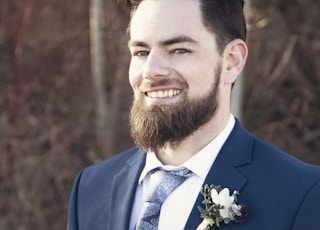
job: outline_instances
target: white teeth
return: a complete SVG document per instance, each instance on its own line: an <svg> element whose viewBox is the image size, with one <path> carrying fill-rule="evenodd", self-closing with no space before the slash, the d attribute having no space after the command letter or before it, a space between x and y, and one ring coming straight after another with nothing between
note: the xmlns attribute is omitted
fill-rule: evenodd
<svg viewBox="0 0 320 230"><path fill-rule="evenodd" d="M147 92L147 95L152 98L161 98L172 97L178 95L180 92L180 90L177 90L171 89L169 90L157 91Z"/></svg>

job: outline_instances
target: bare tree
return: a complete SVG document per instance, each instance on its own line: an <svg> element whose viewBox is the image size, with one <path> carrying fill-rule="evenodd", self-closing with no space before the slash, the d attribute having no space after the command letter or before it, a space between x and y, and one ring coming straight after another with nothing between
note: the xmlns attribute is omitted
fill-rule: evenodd
<svg viewBox="0 0 320 230"><path fill-rule="evenodd" d="M244 71L239 77L235 85L234 86L232 93L231 108L232 112L237 118L241 120L242 118L243 102L245 79L245 69ZM250 0L246 0L248 1L245 1L245 14L247 19L249 18L250 4Z"/></svg>
<svg viewBox="0 0 320 230"><path fill-rule="evenodd" d="M10 103L10 107L8 112L7 131L6 156L6 160L3 169L8 172L13 165L14 161L14 155L13 150L15 135L17 124L21 109L21 105L26 101L30 92L31 87L27 87L22 91L21 82L20 60L24 49L24 44L27 30L29 25L31 15L33 7L33 0L29 0L25 2L23 15L17 32L13 32L13 29L7 36L7 40L11 47L11 60L12 82L12 88L11 93L9 99ZM10 32L10 27L14 27L13 22L14 21L8 20L6 24L6 30Z"/></svg>
<svg viewBox="0 0 320 230"><path fill-rule="evenodd" d="M119 124L123 124L123 120L119 114L121 114L121 105L128 103L123 101L122 98L128 98L128 92L124 86L127 81L127 73L128 57L126 42L127 44L126 28L128 21L127 12L123 12L116 1L91 0L90 9L90 27L91 49L92 82L95 100L96 126L96 135L98 150L100 157L104 158L112 156L117 150L115 149L117 134L116 134Z"/></svg>
<svg viewBox="0 0 320 230"><path fill-rule="evenodd" d="M110 144L112 141L108 136L106 130L109 128L107 123L110 118L110 107L111 107L108 103L107 95L105 89L105 79L106 75L104 67L105 58L104 55L105 54L104 49L102 33L102 18L103 0L90 0L90 28L91 60L91 66L92 80L93 90L95 101L96 136L98 149L100 153L99 155L101 156L103 152L110 152L111 148Z"/></svg>

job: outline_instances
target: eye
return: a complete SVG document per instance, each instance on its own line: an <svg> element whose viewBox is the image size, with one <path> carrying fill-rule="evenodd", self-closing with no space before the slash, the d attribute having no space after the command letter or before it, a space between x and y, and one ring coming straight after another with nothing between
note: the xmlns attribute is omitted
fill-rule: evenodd
<svg viewBox="0 0 320 230"><path fill-rule="evenodd" d="M133 56L143 57L148 56L149 52L150 51L137 51L133 53Z"/></svg>
<svg viewBox="0 0 320 230"><path fill-rule="evenodd" d="M175 54L181 54L179 55L183 54L190 53L190 51L186 49L180 48L178 49L176 49L172 52Z"/></svg>

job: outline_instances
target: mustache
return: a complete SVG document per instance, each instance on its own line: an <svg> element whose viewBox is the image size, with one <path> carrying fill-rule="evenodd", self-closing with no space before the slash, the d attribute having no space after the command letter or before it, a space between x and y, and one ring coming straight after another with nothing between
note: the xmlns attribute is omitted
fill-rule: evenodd
<svg viewBox="0 0 320 230"><path fill-rule="evenodd" d="M180 88L187 88L188 86L188 84L184 81L177 79L172 79L164 78L162 79L150 81L145 81L141 86L141 88L149 88L165 86L174 86Z"/></svg>

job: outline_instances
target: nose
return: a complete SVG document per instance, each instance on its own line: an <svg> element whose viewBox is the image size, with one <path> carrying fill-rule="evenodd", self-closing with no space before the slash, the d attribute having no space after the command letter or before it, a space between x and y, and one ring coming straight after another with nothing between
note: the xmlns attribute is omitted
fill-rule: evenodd
<svg viewBox="0 0 320 230"><path fill-rule="evenodd" d="M151 51L148 55L147 59L144 65L143 76L143 77L148 79L160 77L165 77L169 76L170 72L169 62L167 58L159 52L155 51Z"/></svg>

